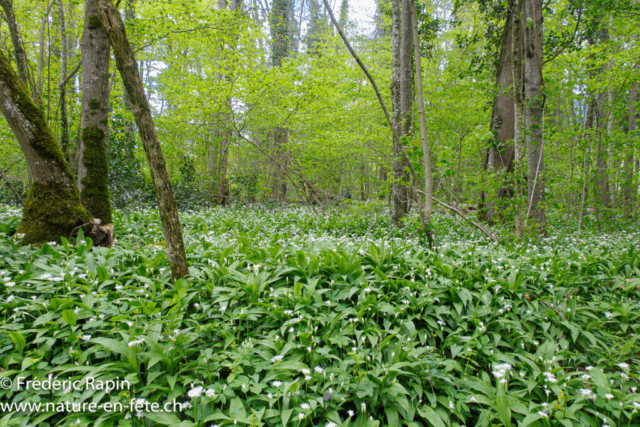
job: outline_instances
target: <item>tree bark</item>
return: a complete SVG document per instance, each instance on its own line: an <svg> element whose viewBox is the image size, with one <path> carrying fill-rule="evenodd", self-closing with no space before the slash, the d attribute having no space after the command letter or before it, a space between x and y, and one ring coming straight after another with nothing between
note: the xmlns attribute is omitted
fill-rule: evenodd
<svg viewBox="0 0 640 427"><path fill-rule="evenodd" d="M498 200L507 198L511 193L512 189L504 185L504 179L513 172L514 149L513 145L514 131L514 103L513 94L510 90L513 82L512 39L513 15L511 9L508 8L500 54L500 60L496 77L496 96L494 100L490 128L492 135L492 139L487 150L484 169L495 173L497 179L501 184L496 196ZM482 192L482 215L489 224L493 224L496 211L496 202L488 193Z"/></svg>
<svg viewBox="0 0 640 427"><path fill-rule="evenodd" d="M433 209L433 193L432 172L430 148L427 132L425 106L422 81L421 53L420 48L415 1L411 1L411 22L414 45L414 50L416 73L416 88L420 126L421 144L423 151L425 182L425 201L421 217L425 227L430 226L430 221Z"/></svg>
<svg viewBox="0 0 640 427"><path fill-rule="evenodd" d="M623 192L625 211L626 215L633 216L636 202L637 185L634 186L634 143L636 139L637 125L638 82L632 84L630 91L630 99L628 125L629 135L629 142L625 158Z"/></svg>
<svg viewBox="0 0 640 427"><path fill-rule="evenodd" d="M289 0L274 0L272 8L271 24L272 42L272 63L274 67L281 67L283 60L289 56ZM287 191L287 185L285 176L283 169L286 167L287 159L288 129L278 126L272 131L274 146L274 158L276 161L273 167L272 188L272 192L271 196L275 199L282 202L286 201Z"/></svg>
<svg viewBox="0 0 640 427"><path fill-rule="evenodd" d="M522 5L523 0L509 0L513 15L512 32L512 59L514 102L514 192L516 196L515 234L518 239L524 239L524 208L523 169L524 150L522 145L523 137L522 133L523 115L522 71L521 46L520 41Z"/></svg>
<svg viewBox="0 0 640 427"><path fill-rule="evenodd" d="M392 186L391 221L394 226L402 226L402 219L407 215L408 199L408 190L406 180L405 162L402 152L402 143L400 138L403 128L402 111L402 89L401 85L402 75L401 49L402 33L402 17L400 5L401 0L392 0L392 81L391 86L392 108L392 131L393 135L392 150L393 154L392 177L393 177Z"/></svg>
<svg viewBox="0 0 640 427"><path fill-rule="evenodd" d="M83 206L96 218L100 219L105 224L112 223L111 205L110 201L107 151L109 136L108 122L110 81L109 65L110 57L110 48L109 37L100 20L94 0L86 0L83 36L81 43L81 51L83 74L82 107L82 125L81 137L78 148L78 188L80 192Z"/></svg>
<svg viewBox="0 0 640 427"><path fill-rule="evenodd" d="M173 279L184 277L189 273L184 245L178 216L178 212L164 158L151 113L151 109L146 96L133 51L126 35L125 25L119 12L110 0L96 0L95 4L100 19L109 36L110 42L114 52L117 67L120 73L131 104L131 110L134 116L149 165L152 180L157 198L167 250L167 256L171 269Z"/></svg>
<svg viewBox="0 0 640 427"><path fill-rule="evenodd" d="M0 0L0 3L5 13L14 50L14 54L19 76L23 83L30 88L33 94L33 88L29 79L27 58L20 35L17 23L10 0Z"/></svg>
<svg viewBox="0 0 640 427"><path fill-rule="evenodd" d="M606 146L607 104L608 96L606 90L597 95L597 104L598 132L599 137L598 140L596 163L597 170L596 183L599 200L598 210L603 209L608 210L611 206L609 183L608 162L608 151ZM599 41L601 45L605 45L609 38L609 32L606 24L602 23L600 28ZM602 72L606 71L607 65L603 65Z"/></svg>
<svg viewBox="0 0 640 427"><path fill-rule="evenodd" d="M68 160L69 131L68 128L68 118L66 100L66 89L67 67L67 41L65 17L65 12L62 0L56 0L60 25L61 49L61 67L59 85L59 107L61 115L61 129L60 142L64 155Z"/></svg>
<svg viewBox="0 0 640 427"><path fill-rule="evenodd" d="M81 205L79 195L68 165L60 148L46 122L44 115L28 94L26 88L14 71L4 53L0 49L0 109L13 132L27 160L27 166L33 183L24 206L23 216L17 232L24 235L23 243L36 244L51 241L60 241L61 237L69 237L73 229L91 221L91 216Z"/></svg>
<svg viewBox="0 0 640 427"><path fill-rule="evenodd" d="M543 27L542 0L525 0L525 15L527 24L525 28L524 75L525 96L526 100L524 113L526 144L528 152L528 193L527 216L532 218L539 236L546 236L546 213L544 205L545 198L544 193L545 178L544 173L545 169L544 158L544 141L543 137L545 98L544 93L544 82L542 70L542 35Z"/></svg>

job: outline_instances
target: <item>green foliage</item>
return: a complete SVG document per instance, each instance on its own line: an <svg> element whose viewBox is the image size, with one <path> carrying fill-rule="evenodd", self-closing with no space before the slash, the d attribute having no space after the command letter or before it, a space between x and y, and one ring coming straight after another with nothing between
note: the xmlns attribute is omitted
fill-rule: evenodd
<svg viewBox="0 0 640 427"><path fill-rule="evenodd" d="M0 335L1 377L45 380L50 373L61 379L127 379L132 389L106 391L60 390L51 393L0 389L1 402L121 402L127 409L119 412L75 413L12 413L4 419L10 425L25 423L45 425L158 425L369 426L386 425L429 426L566 426L637 425L640 396L637 392L639 367L637 346L640 261L637 231L621 227L619 232L606 235L595 233L595 223L586 221L581 239L574 238L575 222L551 215L550 224L554 237L533 243L494 245L448 215L434 215L434 226L440 231L439 252L430 252L420 241L389 227L388 217L380 205L351 204L320 216L303 209L267 209L256 206L221 208L181 214L192 277L172 282L161 243L162 235L158 214L150 211L115 212L116 244L113 248L92 248L92 242L79 236L76 244L45 244L41 248L19 247L9 238L0 236L0 306L5 334ZM130 400L163 403L177 400L181 406L174 412L130 411ZM10 229L21 211L2 207L0 226ZM403 233L411 233L420 223L411 215Z"/></svg>

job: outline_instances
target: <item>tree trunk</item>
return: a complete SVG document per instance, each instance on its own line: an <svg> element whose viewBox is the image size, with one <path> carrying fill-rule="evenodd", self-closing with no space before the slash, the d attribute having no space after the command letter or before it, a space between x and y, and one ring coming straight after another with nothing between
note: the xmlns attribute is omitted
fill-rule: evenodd
<svg viewBox="0 0 640 427"><path fill-rule="evenodd" d="M289 56L289 0L274 0L272 8L271 24L272 42L272 63L274 67L280 67L284 59ZM285 175L283 170L286 166L287 157L288 129L278 126L273 130L274 152L274 156L275 162L273 171L272 188L272 197L279 201L285 201L287 194L287 184L285 179Z"/></svg>
<svg viewBox="0 0 640 427"><path fill-rule="evenodd" d="M425 227L429 226L433 208L433 191L432 172L430 148L427 133L426 118L424 98L422 83L422 77L421 56L415 1L411 1L411 16L412 32L414 44L414 50L416 73L416 89L418 105L420 127L421 143L423 151L425 182L425 201L421 217ZM421 197L418 193L417 197Z"/></svg>
<svg viewBox="0 0 640 427"><path fill-rule="evenodd" d="M544 187L545 181L544 172L545 168L544 161L544 141L543 136L545 97L543 93L544 87L542 68L542 28L543 24L542 5L542 0L525 0L525 15L527 24L525 28L524 75L525 96L526 100L524 113L526 142L526 146L528 150L528 194L527 215L533 219L539 236L546 236L546 213L544 205Z"/></svg>
<svg viewBox="0 0 640 427"><path fill-rule="evenodd" d="M630 91L630 100L628 125L629 135L629 142L625 159L624 170L624 181L623 192L625 212L628 216L633 216L636 202L637 186L634 186L634 143L636 139L637 123L638 81L632 84Z"/></svg>
<svg viewBox="0 0 640 427"><path fill-rule="evenodd" d="M174 279L184 277L189 273L184 245L178 216L178 212L164 158L153 121L150 106L146 97L134 54L126 35L125 26L119 11L110 0L94 0L101 21L109 36L110 42L114 52L117 67L120 73L131 104L131 110L134 116L149 165L152 180L157 198L167 250L167 256Z"/></svg>
<svg viewBox="0 0 640 427"><path fill-rule="evenodd" d="M24 235L23 242L27 244L35 244L51 241L59 241L61 237L69 237L73 229L91 221L91 216L81 205L79 195L68 165L58 144L47 124L43 113L31 99L24 84L20 81L2 50L0 48L0 109L13 132L27 160L27 165L33 183L24 206L23 216L17 232Z"/></svg>
<svg viewBox="0 0 640 427"><path fill-rule="evenodd" d="M608 97L607 92L602 92L597 95L598 138L597 157L596 161L597 171L596 182L599 201L598 209L603 208L607 211L611 206L608 167L608 151L606 145L607 108L607 103ZM609 38L609 32L606 24L602 23L599 38L600 45L605 45ZM601 72L604 72L608 66L604 65Z"/></svg>
<svg viewBox="0 0 640 427"><path fill-rule="evenodd" d="M68 127L68 118L66 100L66 89L67 67L67 41L65 17L65 12L62 0L56 0L58 11L60 27L61 47L61 65L59 87L60 95L60 102L59 107L61 115L61 129L60 142L64 154L68 161L69 132Z"/></svg>
<svg viewBox="0 0 640 427"><path fill-rule="evenodd" d="M513 94L510 89L513 82L512 39L513 15L510 8L507 13L500 54L500 60L496 77L496 96L494 100L490 128L492 135L492 139L487 150L484 167L485 171L490 171L496 174L496 178L501 184L497 194L497 200L504 199L510 196L512 189L505 185L505 178L513 172L514 149L513 145L514 131L514 103ZM493 224L496 211L496 201L487 193L483 192L481 196L482 200L482 215L489 224Z"/></svg>
<svg viewBox="0 0 640 427"><path fill-rule="evenodd" d="M512 41L512 59L514 102L514 193L516 197L515 234L518 239L524 238L524 190L522 181L523 179L523 165L524 151L522 145L523 136L522 133L523 117L522 72L521 47L520 40L521 24L522 2L526 0L511 0L510 4L513 14Z"/></svg>
<svg viewBox="0 0 640 427"><path fill-rule="evenodd" d="M82 109L82 126L81 137L78 148L78 188L80 192L83 206L96 218L100 219L105 224L112 223L111 205L110 201L107 151L108 143L108 121L110 81L109 67L110 53L109 37L101 23L96 9L95 0L87 0L85 4L85 16L83 36L81 50L83 74Z"/></svg>
<svg viewBox="0 0 640 427"><path fill-rule="evenodd" d="M408 189L406 183L405 161L402 155L402 149L400 136L403 130L401 84L402 77L401 46L402 17L400 7L400 0L392 0L392 81L391 86L392 108L393 112L392 117L393 134L392 151L393 152L391 220L394 226L402 226L401 220L406 216L408 203Z"/></svg>
<svg viewBox="0 0 640 427"><path fill-rule="evenodd" d="M33 87L31 85L28 74L28 66L27 57L23 45L13 10L10 0L0 0L0 3L5 13L14 50L14 54L19 76L23 83L33 91Z"/></svg>

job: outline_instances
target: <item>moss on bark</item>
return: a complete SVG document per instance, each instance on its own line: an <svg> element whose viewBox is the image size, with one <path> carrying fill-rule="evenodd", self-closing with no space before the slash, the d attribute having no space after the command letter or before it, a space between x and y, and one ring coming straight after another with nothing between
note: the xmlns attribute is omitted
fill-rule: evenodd
<svg viewBox="0 0 640 427"><path fill-rule="evenodd" d="M23 209L23 218L16 232L24 234L23 244L36 244L51 241L59 242L61 237L69 238L71 232L74 228L90 221L92 216L78 203L78 195L76 187L56 184L49 184L33 183Z"/></svg>
<svg viewBox="0 0 640 427"><path fill-rule="evenodd" d="M106 154L106 136L104 131L96 126L90 126L83 129L82 136L84 149L82 161L86 169L86 175L82 180L82 189L81 198L83 206L92 214L94 218L99 218L103 224L107 224L112 223L111 207L108 183L108 166Z"/></svg>
<svg viewBox="0 0 640 427"><path fill-rule="evenodd" d="M40 108L32 100L26 88L18 78L5 54L0 51L0 79L8 86L12 93L12 99L17 105L20 112L37 130L34 132L29 144L36 152L40 156L45 159L55 161L60 168L71 178L72 174L61 149L50 129Z"/></svg>

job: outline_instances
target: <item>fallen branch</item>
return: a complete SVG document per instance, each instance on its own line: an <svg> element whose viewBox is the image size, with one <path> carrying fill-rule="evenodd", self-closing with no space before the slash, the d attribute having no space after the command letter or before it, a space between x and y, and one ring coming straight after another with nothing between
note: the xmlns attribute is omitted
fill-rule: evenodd
<svg viewBox="0 0 640 427"><path fill-rule="evenodd" d="M481 223L470 218L464 214L461 210L454 206L448 204L440 200L435 197L432 199L445 208L450 210L478 229L485 235L495 243L499 243L498 238L484 227ZM423 194L425 194L424 190L416 190Z"/></svg>

